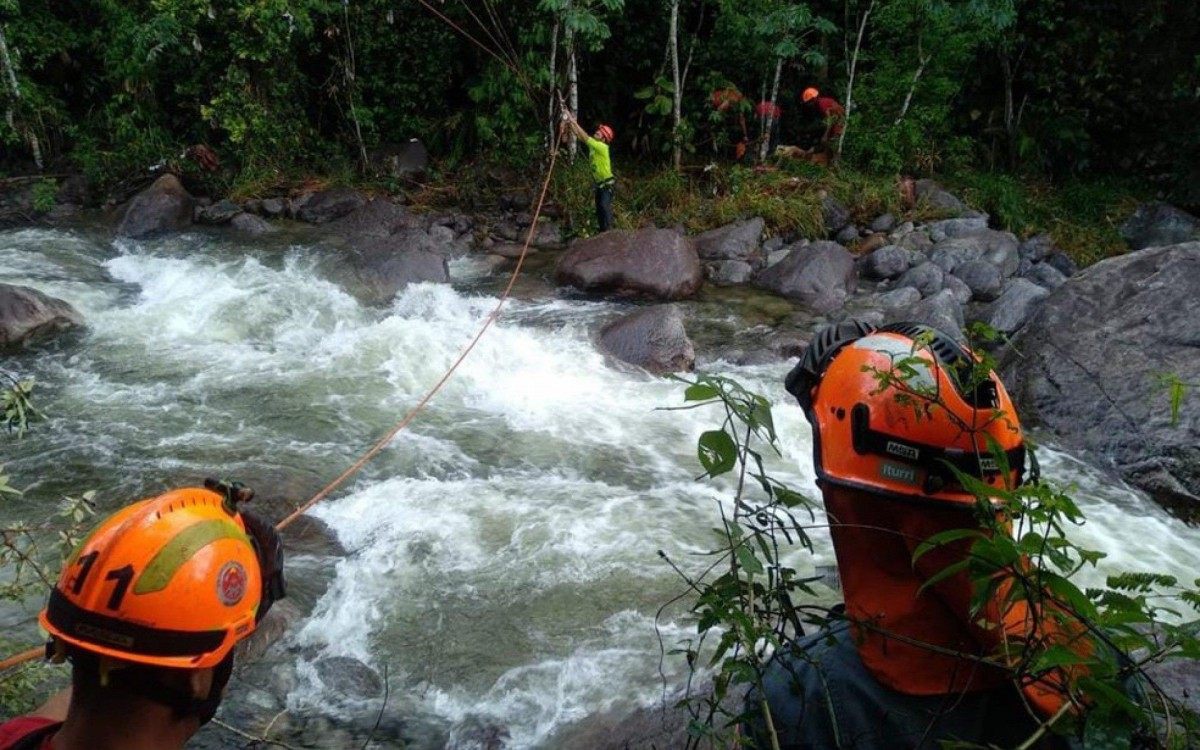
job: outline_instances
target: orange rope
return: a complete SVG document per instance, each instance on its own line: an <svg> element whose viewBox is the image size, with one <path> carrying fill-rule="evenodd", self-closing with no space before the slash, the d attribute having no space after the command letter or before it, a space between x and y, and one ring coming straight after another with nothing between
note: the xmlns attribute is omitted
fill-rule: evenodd
<svg viewBox="0 0 1200 750"><path fill-rule="evenodd" d="M515 267L493 311L487 316L479 330L463 349L447 371L409 412L359 459L319 492L276 525L277 530L283 530L355 475L419 416L455 373L495 321L509 298L522 269L535 235L556 165L561 138L561 131L551 147L551 157L528 233ZM514 71L524 84L524 77L519 69L482 44L459 26L424 0L417 1L483 50ZM38 646L0 661L0 673L36 659L44 654L44 648ZM532 94L526 84L526 93Z"/></svg>

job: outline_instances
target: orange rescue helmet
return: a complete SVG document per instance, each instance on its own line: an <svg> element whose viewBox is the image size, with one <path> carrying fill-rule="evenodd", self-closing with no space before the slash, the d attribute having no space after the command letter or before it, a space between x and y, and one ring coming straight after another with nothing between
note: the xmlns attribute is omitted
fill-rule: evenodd
<svg viewBox="0 0 1200 750"><path fill-rule="evenodd" d="M967 505L975 504L976 497L961 486L950 466L996 487L1017 486L1023 481L1026 455L1021 429L1010 397L993 371L981 379L970 376L978 360L967 348L945 334L924 325L904 323L879 328L852 321L823 329L787 379L787 388L800 402L813 429L814 462L819 482L900 498L915 498ZM991 444L998 445L1010 470L1007 482L1001 476L1004 466L993 455ZM968 388L970 380L981 380Z"/></svg>
<svg viewBox="0 0 1200 750"><path fill-rule="evenodd" d="M614 130L606 124L602 124L598 126L596 133L599 137L599 139L606 143L612 143L615 137Z"/></svg>
<svg viewBox="0 0 1200 750"><path fill-rule="evenodd" d="M814 87L810 87L805 89L802 95L802 101L805 103L811 102L819 97L820 93L818 89Z"/></svg>
<svg viewBox="0 0 1200 750"><path fill-rule="evenodd" d="M185 488L127 506L101 523L68 559L45 609L39 614L40 625L56 639L88 652L149 666L194 669L218 666L230 653L236 643L254 631L263 591L259 559L240 514L224 496L208 489Z"/></svg>

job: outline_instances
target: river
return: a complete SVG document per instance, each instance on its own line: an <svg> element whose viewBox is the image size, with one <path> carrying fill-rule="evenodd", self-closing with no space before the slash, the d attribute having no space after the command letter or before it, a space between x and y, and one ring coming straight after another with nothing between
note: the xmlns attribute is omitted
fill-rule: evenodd
<svg viewBox="0 0 1200 750"><path fill-rule="evenodd" d="M590 342L590 332L617 304L555 297L536 283L509 308L427 412L356 479L313 512L335 531L345 555L310 551L289 561L293 597L306 615L274 652L274 663L236 682L223 715L236 724L288 711L272 728L304 747L359 746L376 722L374 748L470 747L474 735L496 733L512 748L553 748L562 729L596 712L629 708L656 699L662 690L655 613L681 586L656 552L661 549L693 570L710 544L721 488L696 482L695 438L716 423L712 412L660 410L682 403L679 383L609 366ZM28 229L0 232L0 281L28 285L73 303L89 321L86 331L4 360L4 367L38 378L36 406L48 416L21 440L0 442L0 458L26 496L3 502L2 518L40 519L61 495L94 490L103 509L212 475L243 480L276 506L300 502L352 462L436 381L493 307L499 283L471 260L454 261L455 286L414 285L385 308L365 307L330 280L328 255L296 235L244 245L226 235L195 233L153 243L113 243L101 230ZM1045 449L1042 468L1054 480L1074 484L1089 521L1074 535L1109 555L1088 580L1122 569L1165 571L1189 580L1200 565L1200 533L1177 522L1140 494L1064 453ZM788 363L736 367L718 362L705 367L731 375L773 398L782 454L768 466L779 478L814 497L809 427L780 387ZM361 662L387 678L388 701L345 688ZM724 330L737 315L712 304L697 306L692 328ZM0 609L4 629L34 637L30 603ZM658 623L667 649L691 631L682 609L673 608ZM815 555L793 554L801 570L834 564L828 537L817 531ZM663 670L677 678L681 666L669 657Z"/></svg>

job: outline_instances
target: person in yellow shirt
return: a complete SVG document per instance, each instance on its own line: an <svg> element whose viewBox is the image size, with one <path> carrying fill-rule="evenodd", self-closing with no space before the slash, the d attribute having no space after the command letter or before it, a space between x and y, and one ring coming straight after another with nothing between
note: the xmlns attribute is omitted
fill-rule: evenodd
<svg viewBox="0 0 1200 750"><path fill-rule="evenodd" d="M611 165L610 146L615 136L613 129L605 124L598 125L594 135L589 136L570 112L564 112L564 124L572 129L589 151L595 187L595 203L599 233L609 230L613 223L613 204L615 180Z"/></svg>

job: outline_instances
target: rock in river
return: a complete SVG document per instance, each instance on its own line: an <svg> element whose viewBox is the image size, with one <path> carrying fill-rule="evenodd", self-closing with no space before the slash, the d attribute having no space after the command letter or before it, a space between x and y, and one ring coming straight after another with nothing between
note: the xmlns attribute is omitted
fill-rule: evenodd
<svg viewBox="0 0 1200 750"><path fill-rule="evenodd" d="M28 287L0 284L0 346L21 345L30 339L84 324L82 316L67 302L44 294Z"/></svg>
<svg viewBox="0 0 1200 750"><path fill-rule="evenodd" d="M1194 519L1200 517L1200 411L1194 398L1188 398L1174 422L1167 393L1163 387L1164 377L1192 384L1200 383L1200 242L1153 248L1102 261L1079 273L1050 295L1001 360L1024 419L1047 426L1071 447L1087 450L1114 463L1124 476L1163 503Z"/></svg>
<svg viewBox="0 0 1200 750"><path fill-rule="evenodd" d="M640 310L606 325L599 333L600 347L614 357L657 374L693 370L695 361L694 343L687 336L681 311L676 305L659 305Z"/></svg>
<svg viewBox="0 0 1200 750"><path fill-rule="evenodd" d="M645 229L633 231L611 231L575 243L559 260L555 274L558 282L591 292L613 292L618 294L650 297L663 300L677 300L689 298L698 291L703 281L700 259L691 241L673 230Z"/></svg>
<svg viewBox="0 0 1200 750"><path fill-rule="evenodd" d="M134 239L146 239L181 230L190 225L192 221L195 201L173 174L165 174L132 199L126 209L117 229L118 236Z"/></svg>

